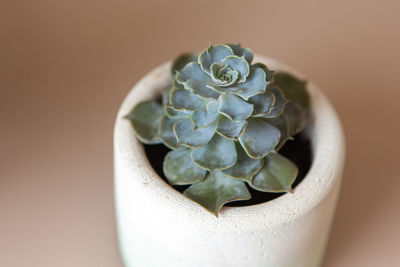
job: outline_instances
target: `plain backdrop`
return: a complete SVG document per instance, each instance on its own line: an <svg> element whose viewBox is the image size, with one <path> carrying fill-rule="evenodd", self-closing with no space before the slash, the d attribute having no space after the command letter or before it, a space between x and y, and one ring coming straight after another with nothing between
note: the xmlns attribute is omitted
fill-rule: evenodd
<svg viewBox="0 0 400 267"><path fill-rule="evenodd" d="M113 203L112 137L114 118L121 102L134 83L152 68L184 51L198 51L213 43L239 42L257 53L277 59L298 69L319 85L332 101L343 122L347 138L348 151L342 191L323 267L400 266L400 177L399 173L400 95L400 5L398 1L231 1L169 1L101 0L62 1L50 0L21 1L1 0L0 6L0 266L14 267L29 266L122 267L117 248Z"/></svg>

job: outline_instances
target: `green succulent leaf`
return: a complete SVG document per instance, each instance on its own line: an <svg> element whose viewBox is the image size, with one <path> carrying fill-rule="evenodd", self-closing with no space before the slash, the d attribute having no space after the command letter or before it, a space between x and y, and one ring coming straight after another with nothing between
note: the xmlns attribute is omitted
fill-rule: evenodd
<svg viewBox="0 0 400 267"><path fill-rule="evenodd" d="M216 129L217 133L226 138L231 139L237 140L239 137L243 132L247 123L244 119L244 121L234 121L227 117L223 115L220 115L219 118L217 130Z"/></svg>
<svg viewBox="0 0 400 267"><path fill-rule="evenodd" d="M201 81L206 81L210 78L209 77L201 68L198 63L194 62L189 62L181 71L180 70L176 76L177 82L183 85L186 82L191 79Z"/></svg>
<svg viewBox="0 0 400 267"><path fill-rule="evenodd" d="M232 166L236 163L237 157L235 145L235 141L227 139L219 135L214 135L214 136L209 143L201 147L193 149L192 154L192 159L195 164L204 169L211 171L217 170L226 169Z"/></svg>
<svg viewBox="0 0 400 267"><path fill-rule="evenodd" d="M192 148L204 146L211 140L214 135L216 131L217 123L215 122L206 127L200 128L195 128L195 126L190 118L187 118L177 122L174 126L173 130L177 139L178 143Z"/></svg>
<svg viewBox="0 0 400 267"><path fill-rule="evenodd" d="M188 90L194 94L200 96L204 98L212 98L217 99L219 94L213 90L207 87L208 84L212 82L211 78L202 70L198 64L194 62L190 62L177 74L176 79L179 84L183 85L186 90Z"/></svg>
<svg viewBox="0 0 400 267"><path fill-rule="evenodd" d="M222 171L227 177L243 180L249 182L251 182L254 175L262 168L263 164L263 159L254 159L250 158L244 150L239 143L236 143L237 159L237 161L235 165L230 168L226 169Z"/></svg>
<svg viewBox="0 0 400 267"><path fill-rule="evenodd" d="M300 107L297 103L290 101L285 107L284 114L287 117L289 126L289 136L293 136L303 130L308 120L308 117L306 111Z"/></svg>
<svg viewBox="0 0 400 267"><path fill-rule="evenodd" d="M186 89L190 91L194 94L204 98L215 99L217 99L219 95L216 91L211 89L210 86L211 82L208 84L206 84L202 81L196 80L188 80L184 85Z"/></svg>
<svg viewBox="0 0 400 267"><path fill-rule="evenodd" d="M275 150L278 151L279 151L282 146L286 143L286 141L290 139L291 137L289 130L289 122L286 115L285 114L281 114L280 116L273 118L265 119L267 122L279 129L281 136L278 144L276 145Z"/></svg>
<svg viewBox="0 0 400 267"><path fill-rule="evenodd" d="M178 111L174 110L171 106L163 106L164 113L169 117L172 118L184 118L190 115L185 111Z"/></svg>
<svg viewBox="0 0 400 267"><path fill-rule="evenodd" d="M191 184L199 182L205 178L207 171L195 165L192 161L190 155L192 150L188 149L182 149L180 150L175 150L168 152L164 159L163 166L163 170L166 177L169 183L173 185L184 185Z"/></svg>
<svg viewBox="0 0 400 267"><path fill-rule="evenodd" d="M208 103L197 109L192 113L191 118L196 128L206 127L215 121L219 115L218 109L219 107L219 101L214 100L210 100Z"/></svg>
<svg viewBox="0 0 400 267"><path fill-rule="evenodd" d="M268 118L273 118L278 116L281 115L284 110L285 106L288 102L288 101L282 91L277 87L273 87L268 89L267 93L271 93L274 94L275 98L275 102L273 107L271 111L268 114L264 115L263 116L263 117Z"/></svg>
<svg viewBox="0 0 400 267"><path fill-rule="evenodd" d="M243 134L239 137L239 141L242 146L247 153L250 158L259 159L265 157L269 153L274 150L280 139L281 134L279 130L274 126L267 122L262 118L250 118L247 125Z"/></svg>
<svg viewBox="0 0 400 267"><path fill-rule="evenodd" d="M212 64L216 62L217 63L221 63L223 59L224 59L228 56L233 55L233 51L232 50L229 46L225 45L217 45L213 46L211 45L201 53L200 54L198 58L198 62L200 65L202 70L206 73L210 75L211 75L211 73L210 69Z"/></svg>
<svg viewBox="0 0 400 267"><path fill-rule="evenodd" d="M173 118L181 118L186 117L189 115L187 111L181 110L183 111L178 111L173 109L170 104L170 92L174 89L170 88L169 89L163 90L161 94L162 94L162 105L164 112L168 117Z"/></svg>
<svg viewBox="0 0 400 267"><path fill-rule="evenodd" d="M179 111L193 111L197 109L204 104L205 100L191 93L187 90L183 89L173 89L171 92L169 101L172 108Z"/></svg>
<svg viewBox="0 0 400 267"><path fill-rule="evenodd" d="M294 76L289 73L285 72L278 72L274 74L275 79L274 83L282 90L287 98L292 101L299 104L304 110L308 111L310 104L310 98L306 88L306 81L298 79Z"/></svg>
<svg viewBox="0 0 400 267"><path fill-rule="evenodd" d="M245 56L244 57L248 63L250 65L253 59L253 55L251 51L249 49L243 48L242 48L240 44L228 44L228 45L233 51L234 55L241 57Z"/></svg>
<svg viewBox="0 0 400 267"><path fill-rule="evenodd" d="M185 87L181 84L179 83L177 79L174 79L172 81L172 86L171 91L174 89L185 89ZM176 76L174 77L176 78Z"/></svg>
<svg viewBox="0 0 400 267"><path fill-rule="evenodd" d="M243 200L247 200L251 198L250 192L248 190L244 182L226 177L224 174L219 171L211 173L202 181L198 183L191 185L184 193L185 196L198 203L209 211L218 216L218 213L224 204L232 201Z"/></svg>
<svg viewBox="0 0 400 267"><path fill-rule="evenodd" d="M275 103L275 95L271 92L267 92L265 93L256 95L250 98L249 98L248 102L252 104L254 108L252 116L256 116L255 117L269 114L271 111Z"/></svg>
<svg viewBox="0 0 400 267"><path fill-rule="evenodd" d="M130 120L134 131L136 135L139 140L146 144L157 144L161 143L159 136L159 127L161 120L164 117L164 113L162 107L154 101L145 101L138 104L134 107L130 113L125 116L126 119Z"/></svg>
<svg viewBox="0 0 400 267"><path fill-rule="evenodd" d="M237 95L238 95L244 99L247 100L251 97L265 92L267 85L266 74L262 68L252 67L251 68L250 73L246 80L246 82L236 85L238 87L242 90L237 93Z"/></svg>
<svg viewBox="0 0 400 267"><path fill-rule="evenodd" d="M260 63L256 63L252 65L255 68L261 68L266 74L266 78L267 86L268 86L274 82L274 76L275 72L269 69L265 64Z"/></svg>
<svg viewBox="0 0 400 267"><path fill-rule="evenodd" d="M248 76L250 71L250 67L248 63L244 57L240 57L233 55L232 56L228 56L222 60L221 65L226 66L230 69L239 73L239 78L238 82L242 83L242 82L246 81L247 76Z"/></svg>
<svg viewBox="0 0 400 267"><path fill-rule="evenodd" d="M196 55L189 53L184 53L176 58L173 63L171 67L171 77L174 78L177 72L181 71L185 66L186 65L191 62L197 62L198 57Z"/></svg>
<svg viewBox="0 0 400 267"><path fill-rule="evenodd" d="M207 87L219 93L220 94L225 95L223 94L228 94L237 93L235 94L242 92L243 89L238 87L221 87L217 84L215 83L211 83L207 85Z"/></svg>
<svg viewBox="0 0 400 267"><path fill-rule="evenodd" d="M226 87L231 85L236 82L239 77L239 72L233 70L226 65L222 65L216 62L211 65L210 71L211 69L211 77L214 82L220 86Z"/></svg>
<svg viewBox="0 0 400 267"><path fill-rule="evenodd" d="M264 165L257 175L255 175L251 184L250 185L255 189L259 191L268 192L288 192L292 190L292 185L297 177L298 171L297 167L293 162L281 155L277 153L271 153L267 155L264 161Z"/></svg>
<svg viewBox="0 0 400 267"><path fill-rule="evenodd" d="M160 124L160 138L161 140L164 144L165 145L171 149L177 149L178 147L177 140L173 130L174 125L179 119L170 118L166 116L164 116L161 121Z"/></svg>
<svg viewBox="0 0 400 267"><path fill-rule="evenodd" d="M253 105L248 103L236 95L230 94L226 95L221 95L220 100L219 112L224 115L233 120L234 121L242 121L249 117L252 114L253 110Z"/></svg>

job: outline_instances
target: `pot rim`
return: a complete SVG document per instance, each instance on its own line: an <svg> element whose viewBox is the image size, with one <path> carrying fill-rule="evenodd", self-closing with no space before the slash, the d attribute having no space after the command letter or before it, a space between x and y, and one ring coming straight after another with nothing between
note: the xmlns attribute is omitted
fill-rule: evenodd
<svg viewBox="0 0 400 267"><path fill-rule="evenodd" d="M309 82L307 87L311 98L311 105L312 123L308 126L312 147L312 163L309 171L302 181L295 189L294 193L287 193L270 201L250 206L232 207L223 207L217 219L198 204L185 197L158 176L150 164L144 152L143 146L136 138L130 123L123 118L138 102L156 97L160 91L169 85L169 70L172 62L166 62L145 75L130 91L122 103L116 119L114 131L114 151L132 173L132 179L138 179L135 184L151 196L157 205L174 210L173 216L180 218L186 218L212 221L220 226L227 225L245 224L253 228L271 226L290 222L307 213L318 205L340 181L344 162L345 150L345 143L343 131L339 120L333 108L327 99L314 83ZM305 79L301 73L273 59L256 55L253 61L264 63L272 70L289 72L300 78Z"/></svg>

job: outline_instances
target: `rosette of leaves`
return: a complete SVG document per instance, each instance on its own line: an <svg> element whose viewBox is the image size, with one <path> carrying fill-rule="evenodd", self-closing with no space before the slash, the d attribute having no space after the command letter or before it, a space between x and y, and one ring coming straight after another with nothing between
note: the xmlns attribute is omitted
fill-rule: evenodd
<svg viewBox="0 0 400 267"><path fill-rule="evenodd" d="M309 101L304 82L287 73L282 72L274 73L261 63L252 64L254 54L238 45L211 45L198 55L184 54L175 60L171 68L171 86L162 92L162 104L152 101L141 102L126 116L132 123L136 135L144 144L157 144L162 143L172 150L164 158L163 171L170 185L190 185L183 194L198 203L216 215L225 203L238 200L246 200L251 198L247 185L257 190L265 192L290 192L299 170L294 163L278 153L279 149L290 139L304 128L308 117Z"/></svg>

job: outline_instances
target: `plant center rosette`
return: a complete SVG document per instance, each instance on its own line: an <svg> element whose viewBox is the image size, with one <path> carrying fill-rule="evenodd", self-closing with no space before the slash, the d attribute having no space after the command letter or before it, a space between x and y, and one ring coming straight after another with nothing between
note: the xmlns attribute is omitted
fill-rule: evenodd
<svg viewBox="0 0 400 267"><path fill-rule="evenodd" d="M163 170L170 185L190 185L183 194L216 215L225 203L238 200L246 200L251 198L247 184L256 190L266 192L290 192L298 173L298 168L293 162L278 153L279 149L290 139L304 128L309 116L309 97L306 90L306 83L285 72L274 72L262 63L252 64L253 58L251 51L239 45L212 45L198 55L186 54L182 55L175 60L171 69L171 86L162 92L162 105L153 100L139 103L125 117L131 121L135 133L139 140L146 144L163 144L172 150L164 157Z"/></svg>

